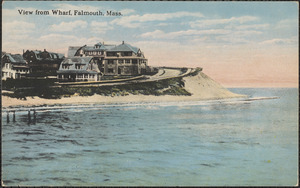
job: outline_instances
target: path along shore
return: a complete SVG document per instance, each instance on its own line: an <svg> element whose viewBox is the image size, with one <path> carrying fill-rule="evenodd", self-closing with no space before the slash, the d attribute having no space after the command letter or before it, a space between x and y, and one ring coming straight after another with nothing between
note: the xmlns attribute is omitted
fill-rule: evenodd
<svg viewBox="0 0 300 188"><path fill-rule="evenodd" d="M59 99L46 99L38 97L27 97L27 100L22 100L5 96L2 96L2 107L7 108L7 107L22 106L39 106L44 105L67 104L76 104L101 103L105 104L120 103L127 103L150 102L158 102L191 101L207 100L218 99L235 98L242 97L246 97L248 96L233 93L228 90L210 78L205 74L203 72L199 72L196 76L187 76L183 78L185 84L184 89L191 93L191 96L176 96L166 95L162 96L144 95L133 95L131 94L127 96L113 96L115 97L108 96L96 95L86 97L84 96L76 96L66 97Z"/></svg>

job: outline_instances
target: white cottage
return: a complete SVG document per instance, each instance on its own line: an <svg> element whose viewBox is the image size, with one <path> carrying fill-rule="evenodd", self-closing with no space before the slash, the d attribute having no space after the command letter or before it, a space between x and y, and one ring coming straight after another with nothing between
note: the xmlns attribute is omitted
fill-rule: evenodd
<svg viewBox="0 0 300 188"><path fill-rule="evenodd" d="M92 57L74 57L70 58L67 58L63 60L57 72L57 77L60 82L64 82L65 81L69 82L94 81L99 81L100 79L100 71L98 67L97 61Z"/></svg>
<svg viewBox="0 0 300 188"><path fill-rule="evenodd" d="M29 67L27 63L23 58L22 55L18 54L2 53L2 58L1 56L2 62L2 80L6 80L8 78L17 79L21 78L30 73L30 71Z"/></svg>

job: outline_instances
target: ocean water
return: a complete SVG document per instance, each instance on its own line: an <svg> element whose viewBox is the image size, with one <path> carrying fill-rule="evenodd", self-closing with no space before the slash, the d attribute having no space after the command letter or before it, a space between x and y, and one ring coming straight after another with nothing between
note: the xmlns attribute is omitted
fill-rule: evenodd
<svg viewBox="0 0 300 188"><path fill-rule="evenodd" d="M298 180L298 89L245 89L230 89L236 93L247 94L250 98L263 97L280 97L273 99L256 100L234 99L211 101L118 104L104 105L99 104L83 105L68 105L36 107L36 123L28 124L27 113L27 108L9 109L16 110L16 122L12 122L12 115L10 115L10 123L6 122L6 109L3 109L2 120L2 180L5 185L28 185L41 186L45 185L62 186L80 186L131 185L192 186L231 186L296 185Z"/></svg>

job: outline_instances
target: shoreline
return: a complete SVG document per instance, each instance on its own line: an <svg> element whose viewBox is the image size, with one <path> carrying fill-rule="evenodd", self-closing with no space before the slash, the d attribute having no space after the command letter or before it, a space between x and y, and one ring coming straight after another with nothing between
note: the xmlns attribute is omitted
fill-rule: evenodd
<svg viewBox="0 0 300 188"><path fill-rule="evenodd" d="M45 99L37 97L29 98L26 100L20 100L15 98L11 98L6 96L2 96L2 108L25 107L33 107L52 106L59 105L82 104L120 104L141 103L147 103L170 102L178 102L197 101L220 100L225 99L240 98L244 98L248 96L242 95L233 97L213 98L201 98L194 96L175 96L167 95L163 96L141 95L117 96L114 97L97 95L92 96L85 97L79 96L74 96L66 98L56 99Z"/></svg>
<svg viewBox="0 0 300 188"><path fill-rule="evenodd" d="M28 106L26 107L35 106L53 105L70 104L111 104L115 103L152 102L168 102L191 101L216 100L234 98L246 98L246 95L237 94L233 93L225 88L202 72L200 72L194 76L188 76L183 78L184 84L184 89L192 94L191 96L177 95L163 95L159 96L151 95L142 95L140 94L136 95L130 94L126 96L106 96L95 94L91 96L78 96L64 97L60 99L46 99L35 96L36 97L27 97L27 100L22 100L15 98L11 98L7 96L2 96L2 108L7 108L21 106Z"/></svg>

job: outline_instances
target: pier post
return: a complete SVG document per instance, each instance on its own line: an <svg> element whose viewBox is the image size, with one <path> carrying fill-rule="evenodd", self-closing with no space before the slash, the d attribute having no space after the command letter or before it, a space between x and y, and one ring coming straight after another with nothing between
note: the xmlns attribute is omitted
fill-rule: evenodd
<svg viewBox="0 0 300 188"><path fill-rule="evenodd" d="M13 111L13 122L16 122L15 111Z"/></svg>
<svg viewBox="0 0 300 188"><path fill-rule="evenodd" d="M10 122L9 117L9 111L7 111L7 123L9 123Z"/></svg>
<svg viewBox="0 0 300 188"><path fill-rule="evenodd" d="M36 112L34 108L33 113L33 122L35 125L36 121Z"/></svg>
<svg viewBox="0 0 300 188"><path fill-rule="evenodd" d="M28 110L28 124L32 123L31 122L31 117L30 110Z"/></svg>

